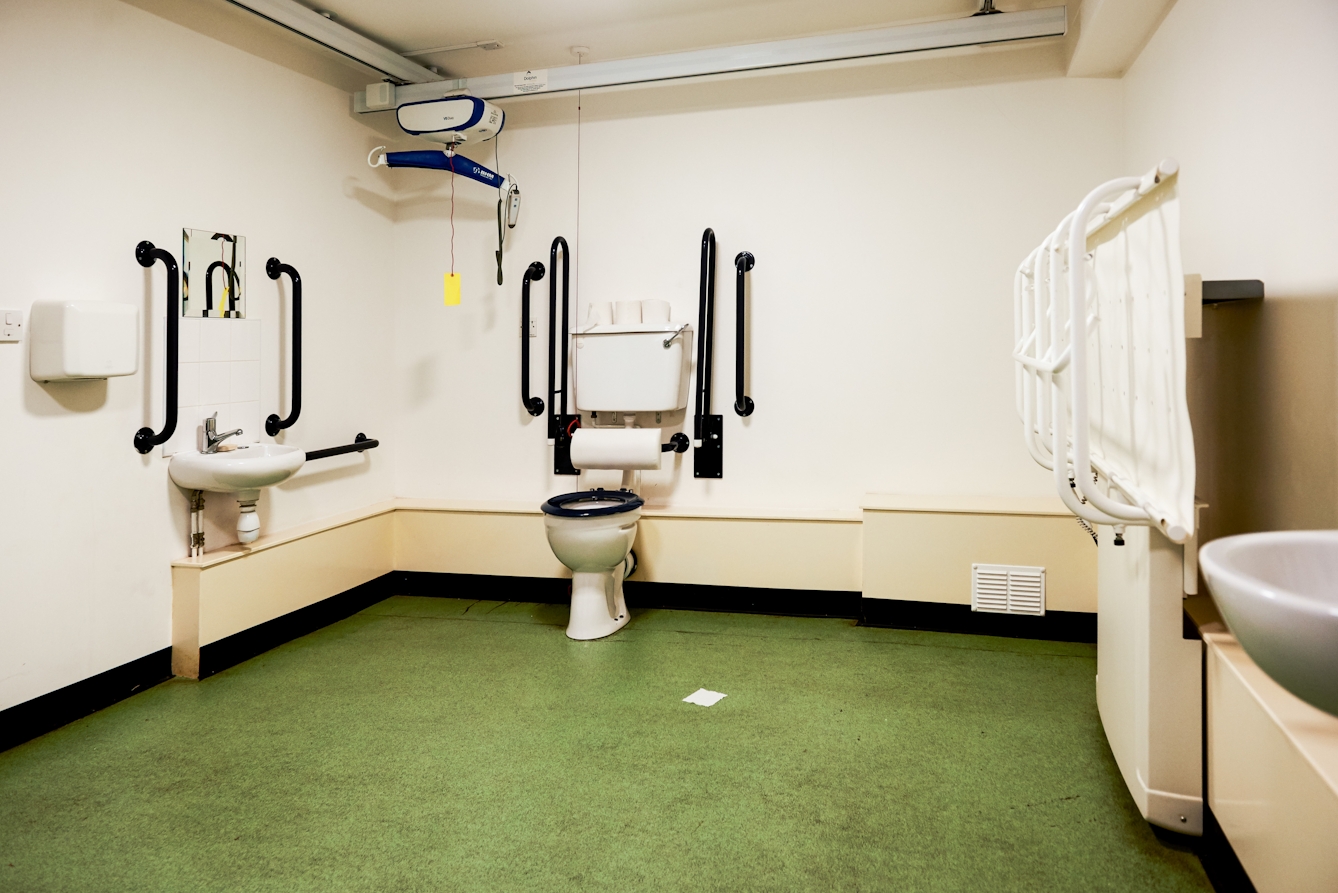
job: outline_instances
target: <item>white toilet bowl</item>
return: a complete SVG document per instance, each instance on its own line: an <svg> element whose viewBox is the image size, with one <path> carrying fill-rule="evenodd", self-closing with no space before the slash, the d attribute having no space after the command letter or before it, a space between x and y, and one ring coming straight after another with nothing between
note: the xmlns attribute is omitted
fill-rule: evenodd
<svg viewBox="0 0 1338 893"><path fill-rule="evenodd" d="M598 489L566 494L552 498L542 505L547 536L556 557L573 572L571 609L567 637L578 640L590 640L608 636L625 626L629 618L623 593L623 582L644 500L630 492Z"/></svg>

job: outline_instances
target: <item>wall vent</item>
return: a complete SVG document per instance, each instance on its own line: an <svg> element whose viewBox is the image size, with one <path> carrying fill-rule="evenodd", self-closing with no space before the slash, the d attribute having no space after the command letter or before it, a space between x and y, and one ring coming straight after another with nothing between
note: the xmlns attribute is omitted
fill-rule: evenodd
<svg viewBox="0 0 1338 893"><path fill-rule="evenodd" d="M1045 615L1045 568L1035 567L983 564L972 564L972 579L971 606L973 611L1034 615Z"/></svg>

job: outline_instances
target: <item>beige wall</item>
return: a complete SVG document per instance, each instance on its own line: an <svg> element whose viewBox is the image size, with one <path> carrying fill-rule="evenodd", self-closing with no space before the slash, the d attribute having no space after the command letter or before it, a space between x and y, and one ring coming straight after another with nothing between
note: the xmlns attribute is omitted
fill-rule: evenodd
<svg viewBox="0 0 1338 893"><path fill-rule="evenodd" d="M466 283L462 305L444 309L439 291L450 245L449 183L439 174L389 171L396 192L397 488L401 496L539 502L576 484L552 474L543 418L530 418L519 403L519 285L528 262L549 262L549 242L561 233L573 247L572 294L581 315L590 301L653 297L671 302L675 319L696 321L700 234L711 225L719 240L715 402L725 416L725 477L712 481L693 478L690 454L668 457L664 471L643 475L644 491L653 507L857 512L863 494L870 491L1038 496L1050 493L1049 476L1027 456L1013 408L1011 286L1015 265L1093 185L1121 171L1121 86L1116 81L1064 79L1061 47L1046 45L1016 56L1002 50L703 83L586 93L581 99L580 163L577 168L577 96L508 102L509 125L498 141L502 169L516 175L525 196L520 225L508 236L506 285L495 286L495 196L468 183L455 184L456 263ZM734 332L732 258L745 248L758 258L751 277L750 390L758 410L745 420L730 412ZM531 340L534 389L544 390L546 349L542 338ZM538 284L537 315L545 332L549 278Z"/></svg>
<svg viewBox="0 0 1338 893"><path fill-rule="evenodd" d="M869 497L864 510L862 591L865 597L961 604L970 604L972 565L978 563L1038 566L1046 568L1046 610L1096 612L1097 547L1057 499L931 499L908 497Z"/></svg>
<svg viewBox="0 0 1338 893"><path fill-rule="evenodd" d="M1199 469L1199 494L1213 505L1203 515L1204 539L1249 530L1338 526L1338 251L1338 216L1332 211L1338 183L1332 148L1338 144L1338 107L1332 92L1338 77L1338 6L1328 0L1296 0L1281 4L1250 0L1178 0L1124 81L1128 169L1142 171L1164 155L1179 159L1185 269L1209 279L1256 278L1266 282L1268 297L1261 305L1205 308L1203 341L1191 342L1191 391Z"/></svg>
<svg viewBox="0 0 1338 893"><path fill-rule="evenodd" d="M348 442L359 430L389 438L377 453L322 462L262 496L259 511L268 530L286 528L390 497L391 413L382 371L390 364L390 319L376 308L387 306L392 220L361 196L372 183L364 159L376 136L347 114L347 94L116 0L0 2L0 76L11 86L0 100L0 197L0 262L5 284L0 306L26 310L34 300L80 298L139 306L144 347L138 375L99 382L38 385L28 378L28 344L0 344L0 467L5 469L0 531L0 708L8 707L171 645L171 562L187 552L187 501L167 476L167 459L136 454L130 440L138 427L163 425L164 273L160 264L151 274L134 263L133 247L145 238L179 256L182 227L210 227L248 237L248 312L262 321L262 416L289 405L279 372L287 366L287 300L263 272L266 258L275 255L299 268L306 286L304 409L287 442L316 447ZM221 493L208 499L206 525L211 549L234 540L236 502Z"/></svg>

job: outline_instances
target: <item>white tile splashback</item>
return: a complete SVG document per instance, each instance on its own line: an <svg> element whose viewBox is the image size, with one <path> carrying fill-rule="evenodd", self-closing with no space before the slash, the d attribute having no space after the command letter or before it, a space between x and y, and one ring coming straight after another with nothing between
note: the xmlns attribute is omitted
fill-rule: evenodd
<svg viewBox="0 0 1338 893"><path fill-rule="evenodd" d="M231 403L231 362L204 362L197 365L199 370L199 396L198 400L200 404Z"/></svg>
<svg viewBox="0 0 1338 893"><path fill-rule="evenodd" d="M259 320L217 320L217 322L245 323L241 325L234 325L231 335L230 346L230 359L234 361L259 361L261 357L261 341Z"/></svg>
<svg viewBox="0 0 1338 893"><path fill-rule="evenodd" d="M256 321L247 320L200 318L200 339L199 362L212 362L227 361L231 359L231 326Z"/></svg>
<svg viewBox="0 0 1338 893"><path fill-rule="evenodd" d="M257 319L229 319L192 318L180 320L178 424L173 436L162 448L164 456L200 447L202 420L218 412L217 430L224 431L241 428L244 433L230 441L258 442L262 433L260 404L261 370L260 356L261 321Z"/></svg>

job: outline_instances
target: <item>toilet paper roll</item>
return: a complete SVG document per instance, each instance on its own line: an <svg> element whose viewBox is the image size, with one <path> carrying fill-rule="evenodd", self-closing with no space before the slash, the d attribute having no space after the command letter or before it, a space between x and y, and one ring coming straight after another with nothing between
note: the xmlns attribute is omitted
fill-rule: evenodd
<svg viewBox="0 0 1338 893"><path fill-rule="evenodd" d="M608 302L591 302L588 306L587 325L609 325L613 324L614 316L612 305Z"/></svg>
<svg viewBox="0 0 1338 893"><path fill-rule="evenodd" d="M614 316L614 322L619 325L632 324L638 324L642 322L642 306L641 301L619 301L615 303Z"/></svg>
<svg viewBox="0 0 1338 893"><path fill-rule="evenodd" d="M665 300L642 300L642 322L649 324L657 324L668 323L670 319L671 305Z"/></svg>
<svg viewBox="0 0 1338 893"><path fill-rule="evenodd" d="M571 463L578 469L605 469L642 470L659 469L662 454L659 429L623 428L577 428L573 434L570 450Z"/></svg>

